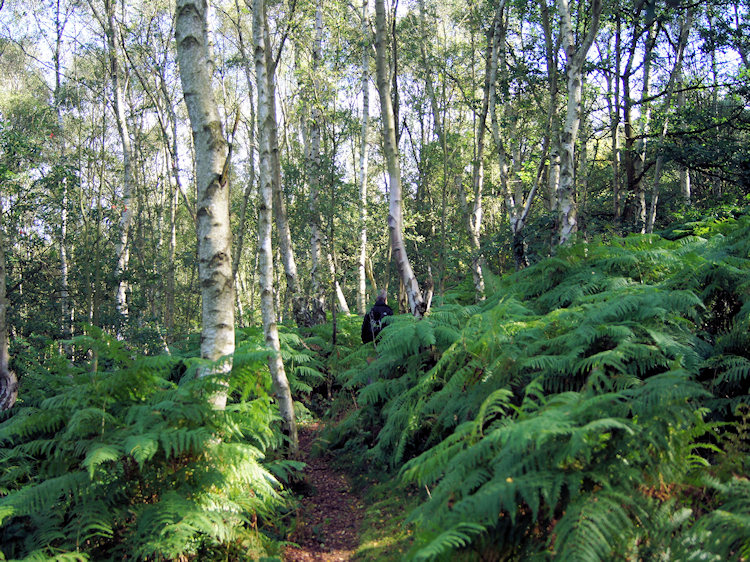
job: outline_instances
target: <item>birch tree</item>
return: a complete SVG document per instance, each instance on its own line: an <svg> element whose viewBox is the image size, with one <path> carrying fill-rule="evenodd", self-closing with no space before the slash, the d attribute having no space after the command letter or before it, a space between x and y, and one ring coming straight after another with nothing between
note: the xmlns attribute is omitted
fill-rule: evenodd
<svg viewBox="0 0 750 562"><path fill-rule="evenodd" d="M286 15L286 22L279 41L276 57L272 52L269 32L264 5L263 12L261 36L265 60L265 86L266 96L269 101L267 109L269 114L266 122L270 155L270 169L272 188L273 212L276 224L280 256L284 268L287 290L290 294L295 321L298 326L309 326L311 323L309 311L302 292L291 235L286 205L281 186L281 169L276 112L276 82L275 75L279 60L295 14L296 3L292 3ZM246 5L254 15L255 11L254 0L246 0ZM259 124L265 122L258 115ZM256 71L258 63L256 59Z"/></svg>
<svg viewBox="0 0 750 562"><path fill-rule="evenodd" d="M386 20L384 0L376 0L376 32L375 39L377 82L379 93L383 125L384 148L388 171L389 189L389 208L388 223L392 250L399 274L407 295L410 310L415 317L420 318L426 313L427 306L411 266L406 250L403 237L402 192L400 162L396 137L396 128L391 96L391 85L389 73L389 66L386 59Z"/></svg>
<svg viewBox="0 0 750 562"><path fill-rule="evenodd" d="M181 82L192 130L195 158L196 184L197 188L196 227L198 242L198 259L202 306L201 356L212 362L222 361L204 374L226 375L230 372L235 345L234 326L234 305L235 301L231 253L232 239L229 220L228 147L223 132L217 104L212 89L212 62L209 56L207 20L207 0L177 0L175 34ZM212 399L215 407L223 409L227 400L226 392L218 392Z"/></svg>
<svg viewBox="0 0 750 562"><path fill-rule="evenodd" d="M258 228L259 260L261 295L261 308L266 345L270 348L269 367L277 402L284 425L284 429L290 440L290 452L296 456L298 449L298 435L291 392L280 353L280 346L274 301L273 274L272 223L273 203L273 187L272 183L273 165L271 150L271 129L274 125L270 105L274 103L269 91L266 43L267 25L264 0L253 0L253 26L254 56L256 70L259 160L259 205Z"/></svg>
<svg viewBox="0 0 750 562"><path fill-rule="evenodd" d="M0 411L6 410L12 407L15 403L18 391L18 382L15 373L9 369L8 329L6 320L7 316L8 302L6 296L5 240L2 223L2 216L3 210L0 206Z"/></svg>
<svg viewBox="0 0 750 562"><path fill-rule="evenodd" d="M502 193L504 197L512 238L512 247L516 270L528 266L523 232L538 185L543 163L547 149L549 134L543 142L539 171L528 194L526 194L519 173L521 162L519 143L517 139L517 116L506 95L498 96L496 82L498 75L504 91L507 91L509 82L507 57L505 45L509 18L504 15L505 1L500 1L497 7L493 24L493 36L487 68L488 101L491 112L491 128L496 147ZM501 131L500 124L501 119L506 125Z"/></svg>
<svg viewBox="0 0 750 562"><path fill-rule="evenodd" d="M558 9L560 13L562 40L566 55L567 99L566 119L562 131L560 149L560 180L556 200L558 211L558 244L565 244L577 231L577 213L575 197L575 149L581 118L581 105L583 85L583 67L589 50L597 34L602 6L602 0L590 0L585 11L590 17L588 30L580 44L576 44L570 6L568 0L557 0ZM580 2L581 14L584 8Z"/></svg>
<svg viewBox="0 0 750 562"><path fill-rule="evenodd" d="M115 104L114 109L123 158L123 179L119 226L119 238L116 245L116 254L117 264L116 268L117 286L115 298L117 310L123 320L127 320L128 314L127 292L129 287L126 276L129 262L129 232L133 217L132 198L135 184L133 170L133 148L127 118L128 114L124 83L122 58L119 47L121 43L118 26L115 21L115 0L104 0L103 13L98 10L93 0L89 0L89 5L105 36L107 54Z"/></svg>
<svg viewBox="0 0 750 562"><path fill-rule="evenodd" d="M367 302L366 287L367 239L368 165L369 106L369 70L370 58L369 53L370 45L369 40L370 36L367 13L368 0L362 0L361 23L362 57L361 62L362 120L360 138L359 165L359 251L357 263L357 293L356 298L358 314L362 315L366 313Z"/></svg>
<svg viewBox="0 0 750 562"><path fill-rule="evenodd" d="M64 167L60 179L60 185L62 198L60 210L60 234L59 241L60 263L60 294L61 328L63 339L69 340L72 336L73 312L71 304L69 282L69 265L67 239L69 190L68 175L66 167L66 142L65 138L61 97L61 90L63 77L62 70L63 33L68 20L72 13L72 8L63 6L60 0L55 3L55 16L54 20L55 28L53 59L55 74L55 84L53 92L53 102L57 120L60 158ZM65 348L66 356L71 354L70 345L66 344Z"/></svg>
<svg viewBox="0 0 750 562"><path fill-rule="evenodd" d="M547 185L550 201L550 208L554 210L556 205L556 198L560 183L560 153L561 149L560 126L558 112L559 83L558 76L557 54L560 44L560 33L554 35L547 0L540 0L540 11L545 43L545 56L549 96L547 125L549 141L549 149L547 181Z"/></svg>
<svg viewBox="0 0 750 562"><path fill-rule="evenodd" d="M689 6L686 10L679 27L679 32L675 50L675 62L666 85L663 104L664 114L663 121L659 135L659 144L663 143L667 133L669 121L669 113L676 83L678 82L684 54L693 20L693 7ZM646 229L646 233L653 233L659 196L660 184L664 158L663 154L659 154L656 160L652 188L650 207ZM683 193L685 193L684 180L685 167L680 170ZM689 200L689 186L687 190Z"/></svg>
<svg viewBox="0 0 750 562"><path fill-rule="evenodd" d="M320 324L325 322L325 289L324 285L325 259L323 253L323 240L322 223L319 198L322 172L321 163L321 135L322 117L320 93L321 89L319 74L322 51L322 36L323 32L322 13L322 0L316 0L315 23L312 53L311 75L307 99L309 105L307 129L306 166L308 178L310 213L311 305L311 324Z"/></svg>

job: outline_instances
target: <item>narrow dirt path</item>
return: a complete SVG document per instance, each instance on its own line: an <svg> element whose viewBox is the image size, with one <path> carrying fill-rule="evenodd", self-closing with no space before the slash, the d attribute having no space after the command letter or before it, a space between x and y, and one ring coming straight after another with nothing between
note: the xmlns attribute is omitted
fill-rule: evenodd
<svg viewBox="0 0 750 562"><path fill-rule="evenodd" d="M349 561L358 547L358 531L362 516L362 506L359 499L352 492L350 483L344 474L332 468L327 457L312 458L310 454L312 444L322 426L318 422L300 428L300 448L302 459L307 465L305 472L308 494L302 499L299 511L297 525L289 540L299 545L299 548L287 547L284 552L284 562L306 562Z"/></svg>

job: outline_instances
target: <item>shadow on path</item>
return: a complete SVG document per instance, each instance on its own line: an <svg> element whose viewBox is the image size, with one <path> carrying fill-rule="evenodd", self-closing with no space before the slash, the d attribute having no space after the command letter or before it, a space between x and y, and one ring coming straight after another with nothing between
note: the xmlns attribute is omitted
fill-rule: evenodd
<svg viewBox="0 0 750 562"><path fill-rule="evenodd" d="M347 561L351 559L359 544L359 527L362 519L363 507L358 497L354 495L347 477L330 466L328 457L312 457L310 453L313 441L322 427L318 422L300 428L300 444L301 460L307 463L305 474L306 493L302 499L298 514L297 526L289 538L291 542L298 544L299 548L287 547L284 552L284 562L300 562Z"/></svg>

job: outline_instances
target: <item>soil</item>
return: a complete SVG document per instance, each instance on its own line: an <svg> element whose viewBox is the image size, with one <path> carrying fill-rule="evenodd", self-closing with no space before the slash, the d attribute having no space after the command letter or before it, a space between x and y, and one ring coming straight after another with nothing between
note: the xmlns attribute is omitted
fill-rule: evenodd
<svg viewBox="0 0 750 562"><path fill-rule="evenodd" d="M351 485L346 476L332 467L330 457L322 456L315 457L311 456L312 445L322 426L318 423L299 427L300 452L302 460L308 464L305 470L304 496L301 500L296 527L289 538L290 542L296 543L299 547L287 547L284 552L284 562L303 562L350 561L359 544L359 527L362 519L363 507L359 498L353 493Z"/></svg>

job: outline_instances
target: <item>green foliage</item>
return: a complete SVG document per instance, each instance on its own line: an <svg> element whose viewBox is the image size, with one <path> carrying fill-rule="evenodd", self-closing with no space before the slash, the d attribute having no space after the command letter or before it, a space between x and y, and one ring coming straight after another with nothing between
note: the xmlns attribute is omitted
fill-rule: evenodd
<svg viewBox="0 0 750 562"><path fill-rule="evenodd" d="M265 363L268 354L248 339L240 346L228 384L232 399L224 412L213 409L205 398L223 387L215 377L193 375L206 364L201 360L169 356L131 357L122 343L91 327L88 335L75 338L71 343L83 352L90 350L106 368L92 372L87 365L43 374L53 392L42 399L28 401L0 425L0 534L3 554L10 558L59 559L71 556L83 559L135 558L140 559L172 559L189 556L210 559L217 548L250 557L263 553L263 535L255 529L272 530L287 502L279 478L301 467L292 461L264 461L264 451L281 444L278 415L266 390L270 384Z"/></svg>
<svg viewBox="0 0 750 562"><path fill-rule="evenodd" d="M357 453L371 464L399 468L401 477L427 491L429 497L408 516L416 531L412 559L481 559L485 552L511 559L609 560L613 559L727 559L748 554L746 479L727 480L747 466L745 411L736 407L749 403L750 217L741 216L685 225L673 241L657 236L636 236L563 248L556 256L502 280L499 291L482 305L438 307L419 323L409 316L395 316L383 333L374 362L372 348L362 348L349 355L350 367L339 375L345 387L357 391L357 408L327 435L331 446Z"/></svg>

